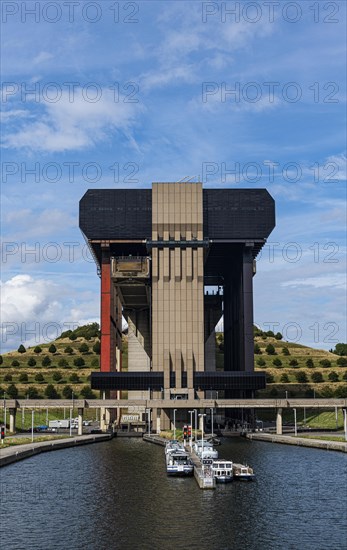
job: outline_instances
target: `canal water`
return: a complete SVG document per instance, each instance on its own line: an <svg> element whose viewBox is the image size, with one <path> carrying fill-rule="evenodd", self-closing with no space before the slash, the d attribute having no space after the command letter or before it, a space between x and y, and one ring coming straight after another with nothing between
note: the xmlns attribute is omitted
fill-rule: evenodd
<svg viewBox="0 0 347 550"><path fill-rule="evenodd" d="M1 550L113 550L158 550L270 550L274 549L335 550L347 548L346 512L347 470L346 456L342 453L259 442L250 442L241 438L226 439L218 449L221 457L247 463L254 468L257 478L255 482L234 482L226 486L220 485L213 491L200 491L194 478L168 478L165 473L163 448L137 439L117 439L107 442L47 453L2 468L0 472L1 490Z"/></svg>

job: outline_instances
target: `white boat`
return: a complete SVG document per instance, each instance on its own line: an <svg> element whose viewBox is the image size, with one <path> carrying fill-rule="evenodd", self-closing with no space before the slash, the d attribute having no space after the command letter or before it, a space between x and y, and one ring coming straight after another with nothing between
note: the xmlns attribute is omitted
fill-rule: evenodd
<svg viewBox="0 0 347 550"><path fill-rule="evenodd" d="M166 455L166 470L168 475L182 476L186 476L193 475L194 467L192 462L187 452L183 450L178 448L179 449L171 449Z"/></svg>
<svg viewBox="0 0 347 550"><path fill-rule="evenodd" d="M184 451L184 447L182 443L181 443L176 440L171 440L167 442L165 446L165 455L166 455L178 450Z"/></svg>
<svg viewBox="0 0 347 550"><path fill-rule="evenodd" d="M213 459L218 459L218 451L214 449L212 444L206 441L203 441L199 440L195 442L194 446L194 450L197 455L200 459L208 458Z"/></svg>
<svg viewBox="0 0 347 550"><path fill-rule="evenodd" d="M212 464L212 468L213 474L217 482L222 483L227 483L233 480L233 465L232 461L226 460L214 460Z"/></svg>
<svg viewBox="0 0 347 550"><path fill-rule="evenodd" d="M233 473L234 479L240 480L251 481L255 479L255 475L253 469L247 465L233 463Z"/></svg>

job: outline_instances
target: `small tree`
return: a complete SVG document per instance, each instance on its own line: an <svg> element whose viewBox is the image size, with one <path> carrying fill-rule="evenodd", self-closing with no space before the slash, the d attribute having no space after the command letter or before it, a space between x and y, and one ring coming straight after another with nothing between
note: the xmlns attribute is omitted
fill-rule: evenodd
<svg viewBox="0 0 347 550"><path fill-rule="evenodd" d="M336 362L338 366L343 367L347 367L347 358L345 357L339 357Z"/></svg>
<svg viewBox="0 0 347 550"><path fill-rule="evenodd" d="M36 387L34 386L29 386L27 390L27 394L29 399L35 399L39 398L39 393Z"/></svg>
<svg viewBox="0 0 347 550"><path fill-rule="evenodd" d="M308 379L306 373L303 371L298 371L295 375L296 379L298 383L303 384L308 382Z"/></svg>
<svg viewBox="0 0 347 550"><path fill-rule="evenodd" d="M266 363L264 359L263 358L259 358L257 361L257 365L261 367L264 367Z"/></svg>
<svg viewBox="0 0 347 550"><path fill-rule="evenodd" d="M324 386L322 390L320 390L320 397L325 398L332 398L334 395L334 390L329 386Z"/></svg>
<svg viewBox="0 0 347 550"><path fill-rule="evenodd" d="M99 354L100 354L101 349L101 345L99 340L97 340L94 344L92 350L93 348L94 353Z"/></svg>
<svg viewBox="0 0 347 550"><path fill-rule="evenodd" d="M69 381L73 383L79 383L80 381L79 377L76 373L72 373L70 377L69 376Z"/></svg>
<svg viewBox="0 0 347 550"><path fill-rule="evenodd" d="M39 373L35 375L35 381L39 382L43 382L44 380L44 375L43 377L42 373Z"/></svg>
<svg viewBox="0 0 347 550"><path fill-rule="evenodd" d="M347 372L345 372L342 377L343 380L347 380Z"/></svg>
<svg viewBox="0 0 347 550"><path fill-rule="evenodd" d="M62 375L59 371L55 371L57 372L54 372L53 377L52 375L53 380L58 382L59 381L62 379Z"/></svg>
<svg viewBox="0 0 347 550"><path fill-rule="evenodd" d="M27 383L29 381L28 376L26 373L21 373L19 377L19 382L23 383Z"/></svg>
<svg viewBox="0 0 347 550"><path fill-rule="evenodd" d="M3 358L1 354L0 356L0 365L4 364L3 363Z"/></svg>
<svg viewBox="0 0 347 550"><path fill-rule="evenodd" d="M282 350L283 355L288 356L290 355L290 351L289 351L288 347L283 347Z"/></svg>
<svg viewBox="0 0 347 550"><path fill-rule="evenodd" d="M269 355L275 355L276 353L274 346L272 344L268 344L265 349L266 353Z"/></svg>
<svg viewBox="0 0 347 550"><path fill-rule="evenodd" d="M288 374L284 373L281 375L280 382L283 383L289 383L289 379Z"/></svg>
<svg viewBox="0 0 347 550"><path fill-rule="evenodd" d="M85 364L85 362L83 358L82 357L79 357L75 358L73 362L75 366L79 367L83 367Z"/></svg>
<svg viewBox="0 0 347 550"><path fill-rule="evenodd" d="M328 376L328 379L332 382L338 382L339 380L339 376L335 371L331 371Z"/></svg>
<svg viewBox="0 0 347 550"><path fill-rule="evenodd" d="M94 367L99 367L99 359L95 358L94 358L91 363L91 366Z"/></svg>
<svg viewBox="0 0 347 550"><path fill-rule="evenodd" d="M347 386L345 383L344 385L340 385L335 391L335 396L338 398L347 398Z"/></svg>
<svg viewBox="0 0 347 550"><path fill-rule="evenodd" d="M269 383L273 383L274 381L274 377L271 373L267 372L266 373L266 382Z"/></svg>
<svg viewBox="0 0 347 550"><path fill-rule="evenodd" d="M58 363L59 368L60 367L63 367L64 368L69 366L69 364L67 360L63 358L61 358Z"/></svg>
<svg viewBox="0 0 347 550"><path fill-rule="evenodd" d="M89 347L86 343L82 343L79 347L79 352L82 353L88 353L89 351Z"/></svg>
<svg viewBox="0 0 347 550"><path fill-rule="evenodd" d="M52 384L48 384L45 389L45 396L49 399L58 399L59 397L58 393L55 388Z"/></svg>
<svg viewBox="0 0 347 550"><path fill-rule="evenodd" d="M275 358L273 361L274 366L279 367L283 366L282 365L282 361L279 358Z"/></svg>
<svg viewBox="0 0 347 550"><path fill-rule="evenodd" d="M266 335L269 337L273 337L275 336L273 331L269 330L270 331L266 331Z"/></svg>
<svg viewBox="0 0 347 550"><path fill-rule="evenodd" d="M324 360L319 361L319 363L322 367L327 368L331 367L331 363L330 360L326 359L322 359Z"/></svg>
<svg viewBox="0 0 347 550"><path fill-rule="evenodd" d="M4 381L7 382L11 382L12 380L12 375L8 373L8 375L7 373L4 377Z"/></svg>
<svg viewBox="0 0 347 550"><path fill-rule="evenodd" d="M71 341L75 341L77 338L76 334L75 334L72 332L69 336L69 338Z"/></svg>
<svg viewBox="0 0 347 550"><path fill-rule="evenodd" d="M80 394L83 398L87 399L91 399L95 398L95 394L94 393L88 385L84 386L80 392Z"/></svg>
<svg viewBox="0 0 347 550"><path fill-rule="evenodd" d="M337 343L335 347L334 353L341 356L347 356L347 343Z"/></svg>
<svg viewBox="0 0 347 550"><path fill-rule="evenodd" d="M282 340L283 336L280 332L277 332L275 335L276 340Z"/></svg>
<svg viewBox="0 0 347 550"><path fill-rule="evenodd" d="M258 344L255 344L254 347L254 354L260 354L262 353L260 348Z"/></svg>
<svg viewBox="0 0 347 550"><path fill-rule="evenodd" d="M13 360L11 364L13 367L17 367L21 365L20 364L17 360Z"/></svg>
<svg viewBox="0 0 347 550"><path fill-rule="evenodd" d="M290 359L289 365L293 367L299 366L297 365L299 364L298 361L296 359L292 359L291 361Z"/></svg>
<svg viewBox="0 0 347 550"><path fill-rule="evenodd" d="M18 391L17 387L13 384L10 384L7 389L6 392L6 393L10 398L15 399L18 397Z"/></svg>
<svg viewBox="0 0 347 550"><path fill-rule="evenodd" d="M56 353L57 349L55 345L53 343L49 346L48 351L53 354Z"/></svg>
<svg viewBox="0 0 347 550"><path fill-rule="evenodd" d="M18 349L17 351L22 354L23 353L27 352L26 351L26 347L25 349L24 345L21 344Z"/></svg>
<svg viewBox="0 0 347 550"><path fill-rule="evenodd" d="M64 398L67 399L72 399L72 395L73 391L72 387L68 385L67 385L63 388L62 393Z"/></svg>
<svg viewBox="0 0 347 550"><path fill-rule="evenodd" d="M314 363L312 359L310 357L306 362L306 366L309 368L313 368L314 367Z"/></svg>
<svg viewBox="0 0 347 550"><path fill-rule="evenodd" d="M34 349L34 353L39 354L42 352L42 348L40 346L36 346Z"/></svg>
<svg viewBox="0 0 347 550"><path fill-rule="evenodd" d="M314 383L319 383L323 382L323 377L321 372L317 371L317 372L312 373L311 378Z"/></svg>
<svg viewBox="0 0 347 550"><path fill-rule="evenodd" d="M28 365L28 366L32 367L36 366L36 360L32 357L30 357L27 363Z"/></svg>
<svg viewBox="0 0 347 550"><path fill-rule="evenodd" d="M73 348L69 346L67 346L64 350L65 353L70 355L73 354Z"/></svg>
<svg viewBox="0 0 347 550"><path fill-rule="evenodd" d="M51 359L47 356L45 356L42 361L42 366L47 367L50 365L51 365Z"/></svg>

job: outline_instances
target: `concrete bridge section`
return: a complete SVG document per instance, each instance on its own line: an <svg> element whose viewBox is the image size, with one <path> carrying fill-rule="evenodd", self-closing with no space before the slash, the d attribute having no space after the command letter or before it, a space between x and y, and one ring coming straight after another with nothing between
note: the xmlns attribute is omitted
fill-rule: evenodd
<svg viewBox="0 0 347 550"><path fill-rule="evenodd" d="M82 435L83 416L85 408L101 409L101 417L106 418L112 409L125 409L129 407L144 407L151 411L153 432L160 431L160 413L163 409L169 415L172 409L180 410L209 409L275 409L277 413L276 431L277 435L282 435L282 415L283 409L309 408L326 409L338 408L347 411L347 399L296 399L291 399L169 399L94 399L54 400L44 399L40 400L20 399L16 400L8 399L0 401L0 409L5 407L9 411L10 427L11 432L15 432L15 418L17 409L72 408L78 408L78 434ZM106 420L102 425L102 429L106 430L107 424ZM345 411L345 420L347 415Z"/></svg>

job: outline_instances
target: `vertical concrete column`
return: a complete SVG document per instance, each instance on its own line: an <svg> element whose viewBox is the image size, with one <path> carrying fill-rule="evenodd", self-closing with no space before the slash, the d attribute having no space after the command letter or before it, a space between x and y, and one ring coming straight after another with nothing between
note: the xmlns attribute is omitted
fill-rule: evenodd
<svg viewBox="0 0 347 550"><path fill-rule="evenodd" d="M151 431L155 433L157 433L157 422L158 412L157 408L152 408L152 429Z"/></svg>
<svg viewBox="0 0 347 550"><path fill-rule="evenodd" d="M282 408L278 408L277 410L276 423L276 434L278 435L282 435Z"/></svg>
<svg viewBox="0 0 347 550"><path fill-rule="evenodd" d="M11 408L9 409L10 421L9 426L10 432L14 432L16 431L15 428L16 412L16 408Z"/></svg>
<svg viewBox="0 0 347 550"><path fill-rule="evenodd" d="M161 430L169 430L171 426L170 413L170 409L161 409L160 424Z"/></svg>
<svg viewBox="0 0 347 550"><path fill-rule="evenodd" d="M242 277L243 283L242 287L243 297L243 316L244 358L244 367L245 371L252 372L254 371L254 353L253 320L253 258L251 250L251 247L245 247L243 254L243 270Z"/></svg>
<svg viewBox="0 0 347 550"><path fill-rule="evenodd" d="M111 418L110 414L110 410L106 408L102 407L100 410L100 428L103 432L107 431L108 428L110 423Z"/></svg>
<svg viewBox="0 0 347 550"><path fill-rule="evenodd" d="M82 408L78 408L78 435L82 435L83 433L83 415L84 409Z"/></svg>

